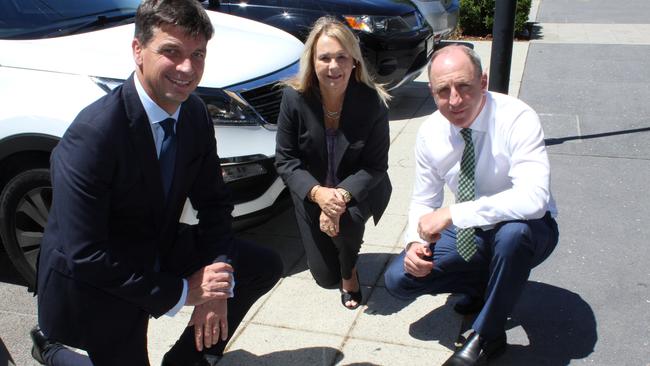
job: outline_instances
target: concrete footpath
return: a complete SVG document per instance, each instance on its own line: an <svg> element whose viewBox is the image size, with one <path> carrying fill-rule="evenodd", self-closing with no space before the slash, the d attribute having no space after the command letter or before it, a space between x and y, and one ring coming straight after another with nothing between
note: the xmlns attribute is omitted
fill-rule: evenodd
<svg viewBox="0 0 650 366"><path fill-rule="evenodd" d="M582 363L597 365L650 365L650 250L646 239L650 236L650 200L646 189L650 176L650 66L650 4L645 0L629 0L625 5L607 0L542 0L533 2L534 40L514 43L510 94L518 96L539 112L544 129L552 168L552 189L558 203L561 238L555 253L535 270L507 326L509 349L494 365L564 365ZM353 312L341 306L338 291L319 289L309 273L292 212L286 211L265 224L243 232L242 236L276 249L282 255L286 273L276 287L253 306L231 341L219 365L359 365L440 365L453 351L455 341L473 319L460 317L451 308L457 299L451 295L424 296L410 303L394 299L386 291L381 277L389 259L401 251L414 170L413 143L419 125L435 110L424 75L396 92L390 113L390 151L389 172L394 188L388 210L377 228L369 222L359 262L365 304ZM20 286L0 282L0 336L18 365L37 365L29 356L28 330L35 322L35 300ZM151 365L157 365L189 320L191 309L185 308L177 317L151 321L149 339ZM491 42L474 42L488 71Z"/></svg>

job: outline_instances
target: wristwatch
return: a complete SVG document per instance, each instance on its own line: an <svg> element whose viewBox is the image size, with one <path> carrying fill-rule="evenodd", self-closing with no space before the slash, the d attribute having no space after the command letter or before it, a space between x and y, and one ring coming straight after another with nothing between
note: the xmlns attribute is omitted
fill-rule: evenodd
<svg viewBox="0 0 650 366"><path fill-rule="evenodd" d="M352 198L352 197L351 193L346 190L342 188L337 188L337 189L341 194L342 195L345 202L346 203L350 202Z"/></svg>

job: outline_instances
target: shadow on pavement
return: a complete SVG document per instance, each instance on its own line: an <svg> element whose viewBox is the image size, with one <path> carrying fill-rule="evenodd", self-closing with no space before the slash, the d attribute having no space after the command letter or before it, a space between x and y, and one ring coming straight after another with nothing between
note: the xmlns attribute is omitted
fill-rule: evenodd
<svg viewBox="0 0 650 366"><path fill-rule="evenodd" d="M583 359L593 352L598 338L595 316L590 306L577 294L565 289L542 283L529 281L514 311L506 325L509 347L504 355L490 362L491 365L519 366L524 365L548 365L553 366L568 365L572 360ZM410 325L409 333L413 338L429 341L435 341L451 350L455 349L455 341L463 343L463 336L473 323L474 316L461 317L452 310L459 296L452 295L447 298L446 304L435 309ZM369 309L365 311L374 314L388 315L395 313L407 306L412 302L386 298L380 298L381 304L369 304ZM450 321L454 322L456 318L461 320L460 334L452 334L454 327L450 326Z"/></svg>
<svg viewBox="0 0 650 366"><path fill-rule="evenodd" d="M413 81L390 93L393 97L390 103L390 120L403 120L431 115L436 110L436 106L431 95L428 82L422 81Z"/></svg>
<svg viewBox="0 0 650 366"><path fill-rule="evenodd" d="M509 346L505 354L490 364L507 366L526 365L567 365L573 360L585 358L593 352L598 338L597 333L595 316L590 306L577 294L570 291L547 284L531 281L527 285L506 327L510 330L521 327L528 340L511 339L509 331Z"/></svg>
<svg viewBox="0 0 650 366"><path fill-rule="evenodd" d="M650 132L650 127L642 127L644 128L639 128L607 132L599 133L584 135L580 135L570 136L558 138L546 138L545 143L547 146L558 145L568 141L577 140L582 140L612 136L626 134L630 134L642 132Z"/></svg>
<svg viewBox="0 0 650 366"><path fill-rule="evenodd" d="M339 350L329 347L307 347L294 350L273 352L268 354L258 356L244 350L236 350L226 353L224 357L219 363L219 365L244 365L248 366L263 365L267 366L304 365L331 365L335 359L339 359L343 355Z"/></svg>

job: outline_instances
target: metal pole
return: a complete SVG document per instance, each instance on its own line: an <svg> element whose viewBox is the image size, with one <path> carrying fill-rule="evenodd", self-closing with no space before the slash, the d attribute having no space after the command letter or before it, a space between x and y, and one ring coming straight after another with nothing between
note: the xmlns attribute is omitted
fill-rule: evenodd
<svg viewBox="0 0 650 366"><path fill-rule="evenodd" d="M493 28L493 36L489 77L489 90L507 94L509 85L511 63L514 34L514 26L517 0L495 0L496 5Z"/></svg>

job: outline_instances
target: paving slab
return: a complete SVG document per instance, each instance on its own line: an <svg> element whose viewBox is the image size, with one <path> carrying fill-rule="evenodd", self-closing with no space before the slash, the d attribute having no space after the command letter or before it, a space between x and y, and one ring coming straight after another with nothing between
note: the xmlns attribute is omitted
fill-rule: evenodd
<svg viewBox="0 0 650 366"><path fill-rule="evenodd" d="M392 297L385 288L376 287L367 302L367 306L363 313L357 320L349 335L353 338L382 343L402 345L434 350L444 353L451 352L454 347L454 342L460 331L461 318L447 304L447 295L429 296L423 296L411 301L405 301Z"/></svg>
<svg viewBox="0 0 650 366"><path fill-rule="evenodd" d="M7 350L13 359L16 365L39 365L31 356L31 342L25 342L24 340L29 339L29 332L36 323L37 320L35 315L32 315L10 311L0 311L0 339L6 346ZM32 305L30 309L36 307Z"/></svg>
<svg viewBox="0 0 650 366"><path fill-rule="evenodd" d="M596 343L593 353L584 350L585 344L577 343L583 348L585 360L599 365L620 364L640 364L650 359L650 337L647 331L650 327L650 293L649 289L650 275L647 265L650 255L647 249L647 239L650 234L647 218L650 214L645 194L650 170L650 160L551 154L551 162L554 169L552 184L563 188L556 191L560 212L559 221L561 233L561 242L553 255L535 274L536 279L558 287L556 291L571 291L583 299L566 308L560 307L554 316L568 321L583 330L579 333ZM570 316L566 311L572 309L574 313ZM574 318L583 319L575 323Z"/></svg>
<svg viewBox="0 0 650 366"><path fill-rule="evenodd" d="M412 156L411 158L403 158L399 161L396 162L396 164L389 166L389 174L393 188L412 189L413 185L414 171L411 160L413 160Z"/></svg>
<svg viewBox="0 0 650 366"><path fill-rule="evenodd" d="M386 209L386 213L398 215L407 215L410 203L410 199L412 188L408 188L394 187L392 196L388 206Z"/></svg>
<svg viewBox="0 0 650 366"><path fill-rule="evenodd" d="M379 224L376 227L372 218L366 223L366 231L364 235L364 243L391 248L400 240L402 231L406 223L406 217L404 212L390 213L392 212L385 212ZM391 201L401 199L396 196L392 196Z"/></svg>
<svg viewBox="0 0 650 366"><path fill-rule="evenodd" d="M389 166L414 167L414 146L417 134L412 132L405 132L404 131L395 139L394 139L390 149L389 162L388 160Z"/></svg>
<svg viewBox="0 0 650 366"><path fill-rule="evenodd" d="M650 71L645 65L650 57L650 46L632 45L589 45L543 44L535 43L530 46L526 75L520 97L538 112L546 133L547 143L556 153L645 158L650 157L650 146L647 142L650 132L650 106L646 101L650 99ZM580 60L579 62L566 63L567 59Z"/></svg>
<svg viewBox="0 0 650 366"><path fill-rule="evenodd" d="M449 353L436 350L432 352L422 348L355 339L349 339L342 348L342 358L334 365L349 366L391 366L398 365L421 366L440 365L449 357Z"/></svg>
<svg viewBox="0 0 650 366"><path fill-rule="evenodd" d="M329 334L315 333L292 329L273 327L261 324L249 324L246 332L242 333L229 347L219 365L245 366L275 366L298 365L330 366L340 354L339 348L343 342L344 337Z"/></svg>
<svg viewBox="0 0 650 366"><path fill-rule="evenodd" d="M348 333L350 327L355 320L360 308L354 311L347 310L340 304L340 295L338 289L329 290L321 288L311 279L295 278L291 277L284 279L276 289L272 297L267 300L264 305L251 320L254 324L262 324L275 327L285 328L325 334L344 336Z"/></svg>
<svg viewBox="0 0 650 366"><path fill-rule="evenodd" d="M164 316L157 319L150 319L149 324L147 341L148 341L149 358L151 365L160 365L164 355L173 345L184 330L189 322L193 309L192 307L184 307L172 318Z"/></svg>
<svg viewBox="0 0 650 366"><path fill-rule="evenodd" d="M572 23L538 23L533 25L533 39L532 43L561 43L584 44L618 44L622 45L631 44L650 44L650 25L646 24L594 24Z"/></svg>
<svg viewBox="0 0 650 366"><path fill-rule="evenodd" d="M645 0L628 0L624 2L605 0L542 0L536 18L538 22L565 23L588 23L647 24L650 13L650 3Z"/></svg>

